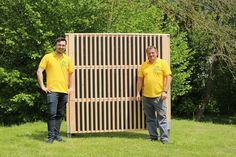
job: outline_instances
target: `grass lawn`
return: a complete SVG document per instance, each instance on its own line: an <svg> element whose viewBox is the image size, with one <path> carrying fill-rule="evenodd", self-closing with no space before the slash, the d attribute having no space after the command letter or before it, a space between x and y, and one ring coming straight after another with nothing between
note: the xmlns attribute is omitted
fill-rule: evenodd
<svg viewBox="0 0 236 157"><path fill-rule="evenodd" d="M202 157L206 157L210 156L215 157L236 157L236 125L228 125L198 122L183 120L172 120L171 126L170 141L169 145L164 145L160 142L149 142L148 137L147 130L110 133L82 134L78 134L69 139L65 137L66 125L64 121L62 129L63 131L63 136L66 141L65 143L54 142L53 144L47 144L45 143L47 136L46 127L47 127L45 122L28 123L20 126L4 127L0 127L0 157L87 157L91 156L98 157L164 157L168 156L171 157L193 157L197 156Z"/></svg>

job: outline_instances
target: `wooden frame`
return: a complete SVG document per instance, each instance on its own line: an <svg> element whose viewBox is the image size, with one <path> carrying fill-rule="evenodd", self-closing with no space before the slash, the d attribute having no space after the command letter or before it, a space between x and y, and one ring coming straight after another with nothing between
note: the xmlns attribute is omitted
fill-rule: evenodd
<svg viewBox="0 0 236 157"><path fill-rule="evenodd" d="M66 38L68 42L66 52L71 58L74 64L75 71L74 75L75 80L74 93L70 95L68 104L67 105L67 131L68 135L76 133L107 132L130 130L145 129L145 119L142 102L138 102L135 100L136 92L136 81L139 67L146 59L145 49L152 44L158 48L160 58L166 59L170 65L170 36L167 34L157 34L117 33L67 33ZM167 101L168 112L167 110L168 121L170 122L171 110L170 92L169 91Z"/></svg>

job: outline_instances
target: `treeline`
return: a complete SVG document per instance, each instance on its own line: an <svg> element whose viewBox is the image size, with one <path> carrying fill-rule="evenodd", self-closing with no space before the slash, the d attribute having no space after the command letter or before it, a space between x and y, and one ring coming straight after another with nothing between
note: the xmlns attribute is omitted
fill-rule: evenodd
<svg viewBox="0 0 236 157"><path fill-rule="evenodd" d="M167 33L171 35L171 67L173 72L172 95L172 114L176 116L200 119L207 114L234 114L236 110L236 81L235 77L236 71L235 67L236 43L236 0L206 0L202 1L196 0L179 0L175 1L171 0L5 0L0 1L0 104L0 122L3 124L18 124L23 122L41 120L46 118L46 112L45 99L43 94L39 88L36 78L36 73L37 67L42 56L53 48L53 42L55 38L69 32L76 32L101 33L105 32L114 33L120 32L125 33Z"/></svg>

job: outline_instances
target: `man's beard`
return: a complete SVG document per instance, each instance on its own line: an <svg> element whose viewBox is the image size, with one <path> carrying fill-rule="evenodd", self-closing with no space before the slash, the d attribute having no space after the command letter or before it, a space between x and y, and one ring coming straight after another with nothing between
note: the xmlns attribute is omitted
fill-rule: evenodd
<svg viewBox="0 0 236 157"><path fill-rule="evenodd" d="M62 54L66 51L63 49L59 49L58 48L57 53Z"/></svg>

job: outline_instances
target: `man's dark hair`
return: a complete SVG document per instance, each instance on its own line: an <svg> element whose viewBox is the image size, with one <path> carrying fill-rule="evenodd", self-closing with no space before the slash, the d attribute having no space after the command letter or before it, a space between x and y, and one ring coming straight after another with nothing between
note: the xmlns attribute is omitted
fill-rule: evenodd
<svg viewBox="0 0 236 157"><path fill-rule="evenodd" d="M55 41L54 45L55 43L55 46L58 42L62 41L65 41L67 45L67 42L65 38L63 37L58 37Z"/></svg>

